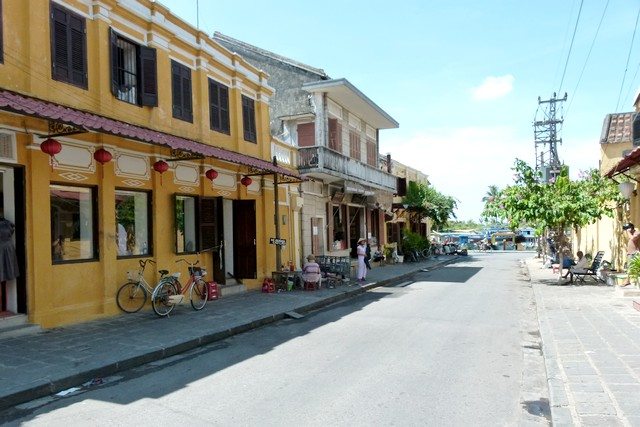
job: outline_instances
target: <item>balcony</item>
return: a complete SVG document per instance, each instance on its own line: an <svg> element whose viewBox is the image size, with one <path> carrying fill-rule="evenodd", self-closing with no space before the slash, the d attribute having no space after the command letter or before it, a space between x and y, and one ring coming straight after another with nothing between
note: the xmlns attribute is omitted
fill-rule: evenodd
<svg viewBox="0 0 640 427"><path fill-rule="evenodd" d="M337 152L321 146L314 146L312 147L300 147L298 153L298 168L300 173L320 178L327 181L336 180L353 180L361 184L388 191L395 192L396 188L396 177L386 172L345 156Z"/></svg>

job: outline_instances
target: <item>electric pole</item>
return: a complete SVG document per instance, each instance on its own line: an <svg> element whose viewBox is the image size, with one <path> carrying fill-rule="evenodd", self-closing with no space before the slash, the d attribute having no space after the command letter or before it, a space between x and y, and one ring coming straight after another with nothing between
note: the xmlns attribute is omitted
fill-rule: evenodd
<svg viewBox="0 0 640 427"><path fill-rule="evenodd" d="M549 100L543 100L538 96L539 109L543 105L543 120L534 120L534 130L536 165L536 170L542 173L543 180L547 181L559 174L561 165L557 151L557 146L563 142L559 136L563 121L562 114L560 114L560 118L556 118L557 109L556 104L567 100L567 93L565 93L563 98L557 98L555 91Z"/></svg>

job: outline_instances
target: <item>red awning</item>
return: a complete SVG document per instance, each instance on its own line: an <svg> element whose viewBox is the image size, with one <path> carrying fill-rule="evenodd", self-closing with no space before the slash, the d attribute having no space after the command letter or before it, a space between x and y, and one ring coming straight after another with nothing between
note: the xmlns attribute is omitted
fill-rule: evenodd
<svg viewBox="0 0 640 427"><path fill-rule="evenodd" d="M619 161L614 167L604 174L606 177L611 178L614 176L627 171L632 167L640 162L640 147L633 150Z"/></svg>
<svg viewBox="0 0 640 427"><path fill-rule="evenodd" d="M87 130L121 136L126 138L169 147L173 149L188 151L192 153L258 169L300 179L299 173L273 164L265 160L227 150L165 133L130 124L35 98L0 89L0 109L15 112L45 119L58 121L83 128Z"/></svg>

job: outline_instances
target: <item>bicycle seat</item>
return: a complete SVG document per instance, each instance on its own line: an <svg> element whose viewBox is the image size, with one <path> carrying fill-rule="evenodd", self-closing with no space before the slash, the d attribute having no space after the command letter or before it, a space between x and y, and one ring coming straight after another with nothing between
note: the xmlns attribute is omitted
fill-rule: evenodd
<svg viewBox="0 0 640 427"><path fill-rule="evenodd" d="M170 271L164 269L162 270L157 271L163 276L167 275L169 272Z"/></svg>

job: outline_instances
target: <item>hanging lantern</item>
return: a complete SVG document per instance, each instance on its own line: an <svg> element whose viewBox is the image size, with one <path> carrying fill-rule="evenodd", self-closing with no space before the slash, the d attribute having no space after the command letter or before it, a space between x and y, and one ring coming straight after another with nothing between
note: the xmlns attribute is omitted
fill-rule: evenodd
<svg viewBox="0 0 640 427"><path fill-rule="evenodd" d="M99 148L101 149L96 150L93 156L95 160L103 165L111 161L113 157L111 153L103 148Z"/></svg>
<svg viewBox="0 0 640 427"><path fill-rule="evenodd" d="M168 170L169 168L169 164L163 160L159 160L154 163L153 168L155 171L160 173L161 181L161 186L162 184L162 174Z"/></svg>
<svg viewBox="0 0 640 427"><path fill-rule="evenodd" d="M206 178L212 181L218 177L218 172L214 169L208 169L205 173Z"/></svg>
<svg viewBox="0 0 640 427"><path fill-rule="evenodd" d="M56 139L49 138L40 144L40 150L49 155L51 159L55 159L55 155L61 152L62 148L61 144ZM52 171L53 171L53 161L50 162Z"/></svg>
<svg viewBox="0 0 640 427"><path fill-rule="evenodd" d="M246 176L242 178L240 182L242 182L240 183L246 187L247 187L252 184L252 179L250 177Z"/></svg>

